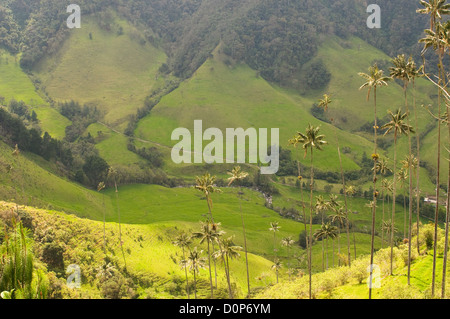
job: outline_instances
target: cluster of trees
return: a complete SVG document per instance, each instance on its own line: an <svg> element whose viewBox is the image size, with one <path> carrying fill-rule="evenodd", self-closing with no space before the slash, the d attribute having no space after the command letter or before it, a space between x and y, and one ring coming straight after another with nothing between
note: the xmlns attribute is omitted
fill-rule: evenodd
<svg viewBox="0 0 450 319"><path fill-rule="evenodd" d="M311 64L307 63L315 54L320 43L318 34L335 34L343 38L353 35L361 36L375 46L393 54L400 49L419 56L420 49L414 45L427 20L414 14L415 4L405 0L395 2L384 0L378 3L383 9L383 28L376 32L363 28L367 15L364 5L357 0L317 1L307 0L299 2L286 0L279 2L256 0L247 2L215 0L207 2L196 0L179 1L169 0L146 1L142 0L127 1L81 0L77 3L83 8L83 15L92 14L98 17L99 25L108 30L116 29L108 10L114 9L122 16L147 28L143 30L144 37L139 42L149 41L155 45L162 45L170 57L164 72L171 72L182 78L189 77L206 60L221 41L224 52L237 61L243 61L259 72L265 79L287 86L299 87L299 83L304 82L311 88L319 88L326 84L329 74L320 62ZM0 44L16 53L20 45L23 51L21 66L29 70L44 54L55 52L69 32L64 24L67 18L66 4L56 0L49 0L42 2L14 0L8 3L0 12ZM403 21L410 21L414 31L404 25ZM300 75L308 73L308 78Z"/></svg>
<svg viewBox="0 0 450 319"><path fill-rule="evenodd" d="M1 5L0 6L0 48L5 48L10 52L14 54L19 51L20 38L21 36L19 27L14 18L11 10Z"/></svg>
<svg viewBox="0 0 450 319"><path fill-rule="evenodd" d="M47 160L52 160L59 161L68 167L72 165L73 161L72 150L64 143L51 137L46 131L42 137L41 136L40 132L34 128L28 129L20 118L12 115L4 109L0 107L0 124L1 140L12 147L18 145L21 150L28 151L41 156Z"/></svg>
<svg viewBox="0 0 450 319"><path fill-rule="evenodd" d="M68 102L59 103L60 113L72 121L72 124L66 127L65 132L65 139L69 142L73 142L77 140L84 132L89 125L96 122L100 118L100 113L96 106L85 105L81 106L79 103L72 100Z"/></svg>

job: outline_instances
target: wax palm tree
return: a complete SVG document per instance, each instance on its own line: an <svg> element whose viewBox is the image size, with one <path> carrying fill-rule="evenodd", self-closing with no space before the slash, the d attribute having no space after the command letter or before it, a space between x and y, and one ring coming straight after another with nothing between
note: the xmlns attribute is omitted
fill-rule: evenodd
<svg viewBox="0 0 450 319"><path fill-rule="evenodd" d="M308 237L307 225L306 218L306 214L304 198L303 193L303 186L302 179L303 179L301 171L301 167L299 159L299 154L297 154L297 163L298 179L300 190L301 203L303 215L303 222L304 226L305 236ZM289 139L289 145L293 146L297 151L297 153L299 152L299 148L298 147L301 143L301 138L299 134L296 134L293 138ZM308 253L309 249L309 240L310 239L306 238L306 250ZM309 258L307 262L309 265ZM308 264L308 268L309 270L309 266Z"/></svg>
<svg viewBox="0 0 450 319"><path fill-rule="evenodd" d="M196 176L196 182L195 189L201 191L205 196L208 208L209 216L212 223L215 224L212 212L212 208L213 204L211 197L212 193L221 193L221 190L215 186L216 176L213 176L206 172L202 177ZM225 266L225 271L227 279L229 293L229 297L232 298L232 293L230 277ZM221 244L218 240L219 250L222 250ZM225 264L225 260L223 260L224 266Z"/></svg>
<svg viewBox="0 0 450 319"><path fill-rule="evenodd" d="M419 40L419 42L424 43L424 48L422 51L422 57L427 49L431 47L437 52L439 61L438 66L438 83L433 82L438 86L438 114L437 159L436 182L436 196L437 202L439 202L440 184L440 172L441 126L441 98L446 76L444 71L443 56L446 50L445 39L446 32L444 27L440 22L436 23L436 19L441 19L442 14L448 14L448 3L445 8L442 0L430 1L430 4L424 3L425 9L421 13L430 14L430 29L425 30L426 37ZM439 205L436 205L435 210L434 249L431 295L434 296L435 288L436 256L437 242ZM441 12L437 9L441 7ZM426 75L429 80L430 78Z"/></svg>
<svg viewBox="0 0 450 319"><path fill-rule="evenodd" d="M450 4L446 4L446 0L429 0L429 2L427 2L423 0L421 0L420 3L424 8L415 10L418 13L425 14L429 14L430 16L430 29L433 30L437 19L441 19L443 14L444 15L449 14L450 12Z"/></svg>
<svg viewBox="0 0 450 319"><path fill-rule="evenodd" d="M314 158L313 154L314 149L321 150L323 145L328 143L324 140L325 136L320 133L320 127L314 127L310 123L306 129L305 134L298 132L298 138L305 152L304 154L305 158L309 149L310 151L310 220L309 253L309 261L308 265L309 269L309 298L312 299L312 275L311 271L312 269L311 265L312 259L312 218L314 209L313 206L313 196L314 174Z"/></svg>
<svg viewBox="0 0 450 319"><path fill-rule="evenodd" d="M122 256L123 257L125 270L127 269L126 259L123 245L122 236L121 220L120 216L119 197L118 187L117 180L117 171L112 167L111 166L108 170L108 178L112 178L113 180L114 185L115 189L115 195L117 211L118 216L119 234L119 243L121 248Z"/></svg>
<svg viewBox="0 0 450 319"><path fill-rule="evenodd" d="M407 88L411 80L411 65L413 62L411 57L407 62L405 55L400 55L393 59L394 68L390 68L391 72L391 76L400 80L403 82L403 88L405 104L405 111L407 115L407 124L410 125L409 107L407 97ZM411 253L412 245L411 247L412 233L412 204L413 200L412 198L413 194L412 173L413 168L410 164L406 169L408 169L407 175L409 176L409 196L408 207L409 217L408 240L408 244L409 248L408 253L409 257L408 266L408 284L410 284L410 269L411 271L410 263ZM413 157L412 150L412 145L411 134L408 134L408 157L411 158ZM405 222L404 229L406 226ZM406 237L404 233L404 238ZM406 219L406 213L405 216Z"/></svg>
<svg viewBox="0 0 450 319"><path fill-rule="evenodd" d="M278 232L279 231L281 227L280 227L278 222L271 222L270 225L269 231L273 232L274 236L274 249L273 247L274 255L274 260L276 257L276 250L277 252L276 245L276 232Z"/></svg>
<svg viewBox="0 0 450 319"><path fill-rule="evenodd" d="M338 233L337 227L333 226L329 223L323 223L320 229L317 229L314 234L315 238L318 239L326 240L326 269L328 269L328 238L329 238L333 239L337 237Z"/></svg>
<svg viewBox="0 0 450 319"><path fill-rule="evenodd" d="M420 73L424 67L422 66L418 69L412 57L410 57L408 61L407 68L408 75L412 83L413 89L413 111L415 119L416 136L416 143L417 163L415 177L416 175L416 220L417 218L416 224L417 230L416 228L417 248L418 254L420 254L419 234L420 232L419 228L420 220L420 173L419 175L420 167L420 135L418 131L418 120L416 106L416 87L415 82L417 78L421 77Z"/></svg>
<svg viewBox="0 0 450 319"><path fill-rule="evenodd" d="M106 208L105 206L104 193L102 197L103 213L103 249L105 256L106 254ZM100 192L104 189L105 189L105 184L104 182L100 182L97 187L97 191Z"/></svg>
<svg viewBox="0 0 450 319"><path fill-rule="evenodd" d="M377 171L377 173L379 173L384 176L393 171L388 167L388 159L384 158L380 158L377 162L375 167L374 167ZM385 218L385 195L387 179L383 179L381 184L382 196L382 220L386 219ZM382 229L381 247L383 247L384 237L384 232Z"/></svg>
<svg viewBox="0 0 450 319"><path fill-rule="evenodd" d="M406 237L407 216L406 209L406 190L405 186L408 179L408 173L406 169L402 168L398 173L397 171L397 179L401 186L400 188L403 190L403 200L404 214L403 233L403 239L407 238Z"/></svg>
<svg viewBox="0 0 450 319"><path fill-rule="evenodd" d="M350 230L348 214L348 210L347 195L344 191L344 204L345 212L347 215L347 222L346 226L347 236L347 242L348 266L351 267L351 263L350 240ZM342 184L343 189L346 189L345 177L343 168L338 136L337 132L337 128L334 124L334 118L330 118L333 125L336 139L336 143L338 154ZM322 107L326 112L329 106L332 102L331 98L328 94L324 94L323 99L319 100L318 107Z"/></svg>
<svg viewBox="0 0 450 319"><path fill-rule="evenodd" d="M276 281L278 285L279 279L279 271L282 267L282 263L279 258L277 258L274 260L274 264L271 267L272 270L275 270L276 274Z"/></svg>
<svg viewBox="0 0 450 319"><path fill-rule="evenodd" d="M326 94L324 94L322 99L319 100L318 107L323 108L325 112L328 110L328 107L332 100L330 96Z"/></svg>
<svg viewBox="0 0 450 319"><path fill-rule="evenodd" d="M321 222L324 223L324 212L330 209L330 202L326 201L322 195L320 195L316 197L316 202L315 207L316 213L321 215L322 218ZM322 246L322 271L326 270L325 269L325 245L323 240L321 244Z"/></svg>
<svg viewBox="0 0 450 319"><path fill-rule="evenodd" d="M217 258L221 257L224 262L225 262L225 266L227 270L227 273L230 274L230 262L229 264L230 259L234 259L239 257L240 256L239 251L241 251L243 247L235 245L233 241L233 236L231 237L225 238L221 240L221 249L215 252L214 256Z"/></svg>
<svg viewBox="0 0 450 319"><path fill-rule="evenodd" d="M293 237L286 237L281 240L282 247L283 246L287 248L287 257L289 258L291 257L289 253L290 252L290 248L294 245L295 241L291 238ZM289 277L290 279L290 276Z"/></svg>
<svg viewBox="0 0 450 319"><path fill-rule="evenodd" d="M355 186L351 185L348 185L344 190L344 191L346 194L346 195L351 197L355 195L356 194L356 190ZM352 234L353 232L353 237L354 255L355 260L357 256L356 247L356 237L354 229L352 228L353 229ZM349 222L350 224L350 221Z"/></svg>
<svg viewBox="0 0 450 319"><path fill-rule="evenodd" d="M393 182L393 197L392 218L391 227L394 227L396 196L396 175L397 153L397 140L399 136L403 135L407 135L414 132L413 128L405 122L406 113L402 113L400 109L395 113L389 111L391 119L390 121L382 126L381 129L386 129L384 136L392 132L393 132L394 136L394 152L393 175L394 175ZM393 273L393 258L394 232L391 228L391 257L390 270L391 276Z"/></svg>
<svg viewBox="0 0 450 319"><path fill-rule="evenodd" d="M332 214L329 216L332 223L334 223L337 225L338 235L337 237L338 241L338 254L340 254L340 231L341 227L342 227L348 223L348 215L343 207L337 207L332 210L334 210L334 214ZM338 265L340 266L340 259Z"/></svg>
<svg viewBox="0 0 450 319"><path fill-rule="evenodd" d="M227 172L229 173L227 174L231 176L228 178L228 186L229 186L235 182L237 182L239 186L239 201L241 218L242 224L244 244L244 249L246 262L247 280L247 285L248 291L247 295L249 298L250 294L250 290L249 269L248 262L247 247L245 227L244 218L242 210L242 186L241 182L249 175L247 172L242 171L240 166L237 166L233 168L231 172Z"/></svg>
<svg viewBox="0 0 450 319"><path fill-rule="evenodd" d="M442 275L441 298L445 298L446 281L447 267L448 249L449 244L450 212L450 192L447 191L446 202L446 213L444 249L443 264ZM447 125L448 133L447 147L447 151L450 150L450 100L448 94L448 89L449 88L445 87L446 111L446 118L445 120ZM443 39L444 45L447 49L450 48L450 22L446 21L444 25L444 30ZM447 190L449 190L450 188L450 160L448 163Z"/></svg>
<svg viewBox="0 0 450 319"><path fill-rule="evenodd" d="M210 286L211 298L213 298L213 288L212 279L211 256L211 251L210 246L213 241L217 241L217 240L219 236L217 232L213 229L211 221L207 220L207 221L201 223L200 231L198 232L194 232L192 235L193 238L196 238L200 239L200 244L202 244L206 241L207 245L208 261L209 274L210 280Z"/></svg>
<svg viewBox="0 0 450 319"><path fill-rule="evenodd" d="M387 235L387 236L391 235L392 230L394 234L398 231L398 228L394 227L396 226L392 224L392 220L384 220L382 224L382 230L383 228Z"/></svg>
<svg viewBox="0 0 450 319"><path fill-rule="evenodd" d="M387 82L391 79L388 77L384 76L384 72L378 68L377 64L372 65L374 66L369 67L369 73L357 73L367 81L358 89L368 88L367 100L369 100L372 89L374 93L374 153L372 154L372 158L374 161L374 167L375 167L379 156L377 152L377 132L378 128L377 119L377 104L376 95L378 87L387 86ZM373 263L374 253L375 230L376 212L375 204L372 213L372 227L371 246L371 250L370 265L374 264ZM377 179L377 173L375 168L373 172L373 201L376 202L378 193L376 185ZM369 287L369 299L371 299L372 287Z"/></svg>
<svg viewBox="0 0 450 319"><path fill-rule="evenodd" d="M387 179L383 179L381 183L382 197L383 202L382 203L382 224L385 220L385 202L386 194L390 194L388 193L392 192L392 183L391 181ZM382 231L381 248L383 248L384 240L384 234L385 232L382 226ZM388 197L388 207L389 205L389 195Z"/></svg>
<svg viewBox="0 0 450 319"><path fill-rule="evenodd" d="M186 262L186 264L190 271L193 272L194 278L194 291L195 299L197 299L197 288L196 290L197 279L196 274L198 274L200 269L204 269L206 266L206 258L201 256L203 252L203 250L198 251L197 247L194 248L194 249L189 252L188 258Z"/></svg>
<svg viewBox="0 0 450 319"><path fill-rule="evenodd" d="M187 261L186 256L186 251L184 250L188 249L189 250L190 245L192 242L191 236L183 232L183 233L179 234L173 242L173 244L181 248L182 249L183 257L181 264L182 268L185 270L186 284L186 291L188 299L190 299L189 284L187 270L188 266L186 262Z"/></svg>

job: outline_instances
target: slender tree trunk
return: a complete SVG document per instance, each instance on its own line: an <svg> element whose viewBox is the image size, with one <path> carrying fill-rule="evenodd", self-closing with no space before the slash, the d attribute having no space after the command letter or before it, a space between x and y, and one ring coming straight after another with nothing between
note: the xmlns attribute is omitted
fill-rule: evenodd
<svg viewBox="0 0 450 319"><path fill-rule="evenodd" d="M412 149L411 132L408 132L409 161L410 161L408 169L409 185L409 190L408 215L408 269L408 273L407 277L408 285L410 285L411 262L412 238L412 187L413 189L412 180ZM407 98L407 86L406 81L404 87L405 102L405 106L407 117L407 123L410 127L410 116L408 103Z"/></svg>
<svg viewBox="0 0 450 319"><path fill-rule="evenodd" d="M440 165L441 131L441 123L440 119L441 115L441 89L439 89L438 94L438 131L437 148L438 146L437 155L437 164L436 187L436 200L435 217L434 238L433 259L432 282L432 289L431 294L433 298L435 291L436 260L438 233L438 222L439 204L440 182ZM439 48L438 47L439 53L439 82L441 85L443 81L442 70L442 56Z"/></svg>
<svg viewBox="0 0 450 319"><path fill-rule="evenodd" d="M328 270L328 235L326 238L326 270Z"/></svg>
<svg viewBox="0 0 450 319"><path fill-rule="evenodd" d="M190 299L189 286L188 275L187 271L187 267L185 264L184 268L185 268L186 285L186 291L188 298L189 299ZM185 250L184 245L182 248L183 256L183 258L186 262Z"/></svg>
<svg viewBox="0 0 450 319"><path fill-rule="evenodd" d="M309 242L307 229L306 214L304 200L303 190L303 186L302 178L300 181L299 179L300 187L300 191L302 207L303 215L303 224L304 222L306 248L307 254L309 250ZM301 174L301 169L299 160L297 158L297 164L298 172L299 176L303 176ZM309 258L307 258L308 268L308 272L310 268L309 265ZM298 150L297 148L297 152L298 154Z"/></svg>
<svg viewBox="0 0 450 319"><path fill-rule="evenodd" d="M350 268L351 264L351 260L350 243L349 219L348 212L348 206L347 199L345 178L342 163L342 161L340 149L338 136L337 131L337 129L335 125L333 125L335 131L336 141L338 153L342 183L343 188L344 192L343 191L344 199L344 206L346 215L347 223L346 221L347 241L348 265ZM340 249L339 252L340 254Z"/></svg>
<svg viewBox="0 0 450 319"><path fill-rule="evenodd" d="M442 289L441 294L441 298L444 299L445 297L446 278L447 266L448 249L449 231L450 207L450 160L448 163L448 170L447 187L446 210L445 236L445 241L443 261ZM448 148L450 151L450 108L447 103L447 118L448 138L447 142L448 144Z"/></svg>
<svg viewBox="0 0 450 319"><path fill-rule="evenodd" d="M376 166L378 159L374 157L373 181L373 201L372 216L371 239L371 244L370 267L370 282L372 282L373 268L374 251L375 231L376 206L377 198L377 192L376 187L377 177ZM374 87L374 155L377 155L377 132L378 128L377 123L377 118L376 87ZM372 284L369 287L369 300L372 296Z"/></svg>
<svg viewBox="0 0 450 319"><path fill-rule="evenodd" d="M403 204L404 224L403 223L404 228L403 233L403 238L406 238L406 229L407 221L406 200L406 189L403 180L402 190L403 188Z"/></svg>
<svg viewBox="0 0 450 319"><path fill-rule="evenodd" d="M194 268L194 291L195 299L197 299L196 283L196 272Z"/></svg>
<svg viewBox="0 0 450 319"><path fill-rule="evenodd" d="M207 241L208 257L208 261L209 275L210 283L211 299L212 299L214 295L213 290L212 276L211 263L211 257L210 246L210 242L208 238ZM208 226L209 228L209 225Z"/></svg>
<svg viewBox="0 0 450 319"><path fill-rule="evenodd" d="M390 243L391 247L390 270L390 274L393 275L393 258L394 236L395 215L396 197L396 173L397 151L396 149L397 145L397 133L395 130L394 135L394 153L393 182L393 195L391 220Z"/></svg>
<svg viewBox="0 0 450 319"><path fill-rule="evenodd" d="M385 218L385 191L383 187L382 194L382 223L384 222ZM384 229L382 226L381 231L381 249L383 249L384 239Z"/></svg>
<svg viewBox="0 0 450 319"><path fill-rule="evenodd" d="M248 292L247 297L250 297L250 284L249 275L248 256L247 249L246 234L245 229L244 218L242 208L242 189L240 185L239 188L239 193L240 209L242 225L243 230L244 246L245 255L246 263L247 280L247 284Z"/></svg>
<svg viewBox="0 0 450 319"><path fill-rule="evenodd" d="M224 256L221 254L222 255L222 259L225 266L225 270L228 286L229 294L229 298L232 299L233 297L231 286L230 277L229 273L227 269ZM209 200L209 198L207 195L206 202L207 200L208 209L211 220L213 224L215 223L213 218L212 211ZM222 246L219 239L218 243L219 249L222 253Z"/></svg>
<svg viewBox="0 0 450 319"><path fill-rule="evenodd" d="M123 246L122 238L121 233L122 235L121 226L120 209L119 205L119 201L118 188L115 178L114 179L115 189L116 203L118 216L119 232L119 241L123 258L124 262L125 270L127 269L126 259Z"/></svg>
<svg viewBox="0 0 450 319"><path fill-rule="evenodd" d="M217 273L216 260L217 259L213 258L214 269L215 277L215 288L216 290L218 286L217 283ZM215 247L214 242L213 240L212 245L213 251L215 251Z"/></svg>
<svg viewBox="0 0 450 319"><path fill-rule="evenodd" d="M309 299L312 299L312 229L313 207L313 185L314 181L313 162L313 149L311 146L310 163L310 218L309 239L309 294Z"/></svg>
<svg viewBox="0 0 450 319"><path fill-rule="evenodd" d="M420 186L419 182L420 172L420 135L418 131L418 123L416 107L416 99L415 92L416 94L415 85L415 79L413 79L413 109L415 116L416 141L417 153L417 161L416 184L416 212L417 222L416 226L417 236L417 251L420 256L419 230L420 220Z"/></svg>

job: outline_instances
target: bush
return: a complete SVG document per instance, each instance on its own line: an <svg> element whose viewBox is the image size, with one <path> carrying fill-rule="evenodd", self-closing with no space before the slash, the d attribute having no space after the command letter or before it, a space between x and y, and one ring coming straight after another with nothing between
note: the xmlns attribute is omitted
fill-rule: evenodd
<svg viewBox="0 0 450 319"><path fill-rule="evenodd" d="M64 248L54 242L50 242L52 243L46 243L43 248L42 254L42 258L43 260L50 268L59 270L64 269L64 261L63 256L64 252Z"/></svg>

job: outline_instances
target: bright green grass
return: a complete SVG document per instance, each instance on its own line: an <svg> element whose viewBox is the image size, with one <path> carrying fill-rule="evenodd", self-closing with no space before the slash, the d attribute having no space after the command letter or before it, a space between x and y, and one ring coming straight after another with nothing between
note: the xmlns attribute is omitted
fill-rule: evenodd
<svg viewBox="0 0 450 319"><path fill-rule="evenodd" d="M330 116L335 118L338 125L348 130L357 129L367 122L374 120L373 89L367 102L367 89L358 90L365 81L358 73L368 73L368 68L372 65L374 60L385 60L390 61L392 58L358 38L351 38L345 41L335 37L329 37L322 44L316 59L321 59L326 65L332 75L331 80L326 92L332 95L333 101L329 108ZM387 87L377 88L377 117L382 118L386 115L388 110L394 111L404 106L404 98L402 88L393 81L389 81ZM429 95L432 86L426 80L418 79L416 85L416 102L419 119L428 118L427 112L419 105L431 103ZM409 96L410 111L412 111L412 85L410 85ZM427 122L422 120L419 124L419 129L424 128ZM389 70L383 70L385 75L389 77ZM317 100L320 96L314 96ZM414 118L411 119L413 125Z"/></svg>
<svg viewBox="0 0 450 319"><path fill-rule="evenodd" d="M90 133L92 137L100 140L96 145L96 147L99 151L100 156L107 161L108 164L112 166L119 164L127 165L137 163L143 163L146 161L136 154L132 152L127 149L127 144L128 140L124 135L117 133L102 125L98 123L94 123L87 128L86 134ZM99 138L99 131L101 135Z"/></svg>
<svg viewBox="0 0 450 319"><path fill-rule="evenodd" d="M12 98L18 101L22 100L34 110L38 116L39 123L43 132L47 131L53 138L63 138L65 135L65 127L71 124L69 120L61 115L60 115L58 111L48 105L48 103L37 93L33 84L29 78L21 69L18 62L19 58L18 56L15 57L7 53L0 51L0 74L2 75L0 78L0 95L5 98L7 104Z"/></svg>
<svg viewBox="0 0 450 319"><path fill-rule="evenodd" d="M151 114L140 121L135 133L137 137L160 143L167 146L173 146L177 141L171 141L171 132L178 127L186 127L192 131L194 120L203 120L203 128L216 127L225 132L225 128L280 128L280 138L279 142L282 147L287 147L288 141L298 130L304 131L309 122L321 126L322 132L326 135L330 145L325 147L323 152L317 153L315 162L318 167L329 170L337 170L339 165L334 136L334 130L331 125L318 121L309 113L309 109L314 101L291 95L282 90L272 86L246 65L240 64L230 68L223 63L221 54L216 50L214 57L207 60L196 72L192 77L181 84L176 90L165 96L157 106L152 110ZM358 136L339 130L336 135L340 138L341 147L346 146L351 148L352 154L343 156L343 166L345 170L354 170L359 168L352 159L357 154L361 155L363 151L371 146L370 142Z"/></svg>
<svg viewBox="0 0 450 319"><path fill-rule="evenodd" d="M50 172L49 169L55 169L54 167L50 168L51 164L31 154L23 154L18 158L12 157L12 149L4 144L0 142L0 169L2 173L0 175L0 193L1 198L9 201L14 201L40 207L52 207L56 209L76 214L79 216L99 219L103 213L103 196L96 192L87 189L81 186L64 179ZM109 199L105 197L105 206L108 211L112 210ZM6 172L6 165L12 165L13 169L10 174ZM42 168L41 166L35 163L42 163Z"/></svg>
<svg viewBox="0 0 450 319"><path fill-rule="evenodd" d="M124 34L119 36L115 31L108 32L101 30L92 16L85 16L83 20L83 27L79 29L74 29L57 54L43 59L34 70L37 76L41 79L47 93L56 101L76 100L81 103L93 103L105 112L105 121L118 124L131 114L135 113L138 108L143 106L144 99L150 92L157 81L156 76L159 67L166 59L165 54L160 50L147 43L143 45L136 40L132 38L132 34L141 34L138 29L125 21L115 17L115 23L122 26ZM93 39L88 39L91 32Z"/></svg>

